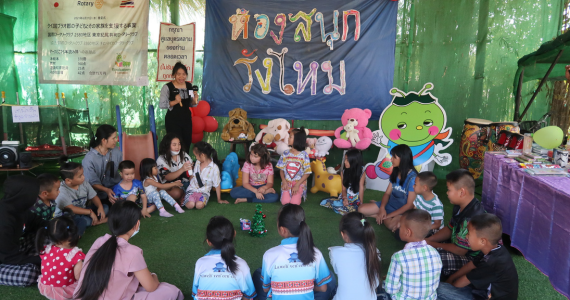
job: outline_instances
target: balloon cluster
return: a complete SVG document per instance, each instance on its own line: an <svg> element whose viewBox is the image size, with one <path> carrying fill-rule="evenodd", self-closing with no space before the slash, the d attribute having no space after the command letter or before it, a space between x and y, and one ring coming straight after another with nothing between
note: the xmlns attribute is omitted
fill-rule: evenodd
<svg viewBox="0 0 570 300"><path fill-rule="evenodd" d="M218 124L217 120L213 117L208 115L211 109L210 104L206 101L199 101L197 106L190 108L192 115L192 143L198 142L202 140L204 136L204 132L214 132L218 129Z"/></svg>

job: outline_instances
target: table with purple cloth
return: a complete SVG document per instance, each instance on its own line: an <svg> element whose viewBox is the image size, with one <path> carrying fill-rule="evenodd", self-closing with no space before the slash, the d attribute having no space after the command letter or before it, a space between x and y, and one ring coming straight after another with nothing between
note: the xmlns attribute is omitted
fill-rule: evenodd
<svg viewBox="0 0 570 300"><path fill-rule="evenodd" d="M570 178L546 176L532 176L527 173L515 163L507 163L507 159L500 155L486 153L484 160L484 172L482 198L482 202L487 212L497 215L502 221L503 231L511 237L511 245L519 250L527 260L537 267L541 272L548 276L554 288L567 297L570 297Z"/></svg>

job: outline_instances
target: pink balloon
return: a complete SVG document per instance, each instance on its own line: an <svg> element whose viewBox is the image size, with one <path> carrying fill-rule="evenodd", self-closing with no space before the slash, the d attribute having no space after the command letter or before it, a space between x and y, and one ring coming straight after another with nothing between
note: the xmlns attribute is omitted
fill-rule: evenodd
<svg viewBox="0 0 570 300"><path fill-rule="evenodd" d="M217 121L214 117L210 116L207 116L202 118L203 119L205 123L205 127L204 131L209 132L214 132L218 129L218 125L219 126Z"/></svg>
<svg viewBox="0 0 570 300"><path fill-rule="evenodd" d="M199 101L198 105L193 109L195 117L196 116L204 117L207 116L209 113L211 108L209 103L205 101Z"/></svg>
<svg viewBox="0 0 570 300"><path fill-rule="evenodd" d="M205 127L205 123L203 119L201 117L195 116L192 119L192 130L193 134L199 133L203 133Z"/></svg>
<svg viewBox="0 0 570 300"><path fill-rule="evenodd" d="M204 136L204 133L203 132L197 133L194 132L192 135L192 143L196 143L202 140Z"/></svg>

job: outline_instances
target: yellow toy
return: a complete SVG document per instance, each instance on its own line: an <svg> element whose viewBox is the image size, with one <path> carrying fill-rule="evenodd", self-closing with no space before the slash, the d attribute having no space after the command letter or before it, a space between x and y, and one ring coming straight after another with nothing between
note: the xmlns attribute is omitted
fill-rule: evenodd
<svg viewBox="0 0 570 300"><path fill-rule="evenodd" d="M342 193L342 181L340 175L335 175L331 174L327 171L325 163L318 159L311 163L311 169L313 173L315 180L315 185L310 189L311 193L315 193L319 191L322 191L330 194L331 197L338 197L338 195Z"/></svg>

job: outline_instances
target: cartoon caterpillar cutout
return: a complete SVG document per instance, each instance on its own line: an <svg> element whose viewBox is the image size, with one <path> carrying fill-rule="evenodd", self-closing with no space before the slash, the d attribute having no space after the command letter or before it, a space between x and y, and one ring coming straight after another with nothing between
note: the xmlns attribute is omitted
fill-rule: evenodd
<svg viewBox="0 0 570 300"><path fill-rule="evenodd" d="M447 119L445 111L438 102L438 99L428 92L434 88L433 83L426 83L419 93L411 91L406 94L397 88L392 88L389 93L394 96L390 105L385 108L380 117L380 129L373 133L373 144L388 150L400 144L406 144L411 148L416 169L420 170L422 166L434 160L438 165L445 166L451 163L451 154L439 152L447 148L454 142L451 138L452 128L445 128ZM386 155L383 159L367 167L366 174L371 179L379 178L387 179L391 173L392 167L390 156ZM387 138L387 143L382 142Z"/></svg>

